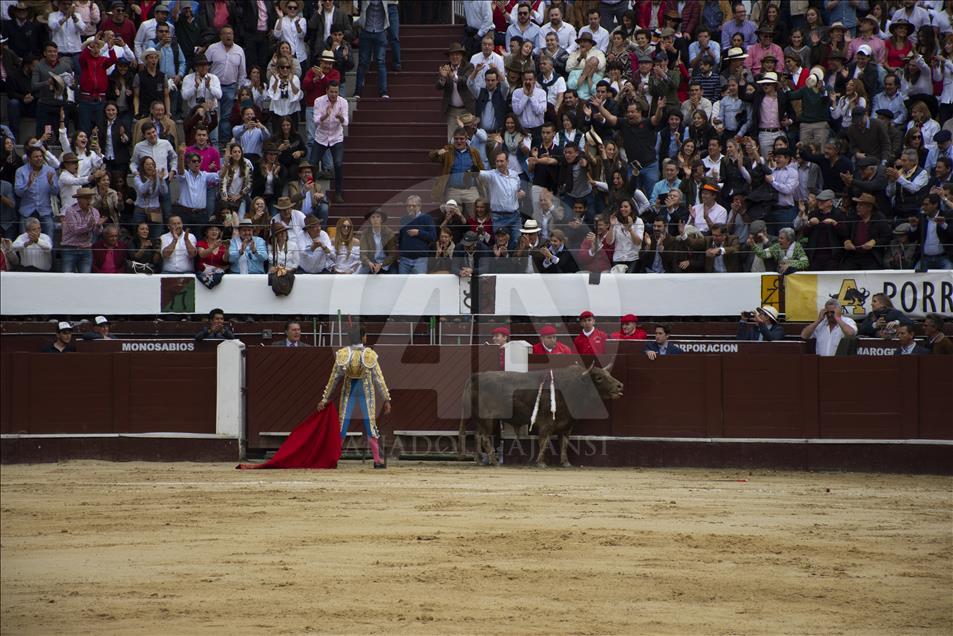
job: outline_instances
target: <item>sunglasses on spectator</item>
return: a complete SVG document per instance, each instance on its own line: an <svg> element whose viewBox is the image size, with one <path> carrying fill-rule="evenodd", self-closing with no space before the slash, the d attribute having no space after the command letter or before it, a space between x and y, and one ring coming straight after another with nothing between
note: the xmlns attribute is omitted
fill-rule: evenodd
<svg viewBox="0 0 953 636"><path fill-rule="evenodd" d="M289 70L291 67L287 65L282 65L278 67L281 70Z"/></svg>
<svg viewBox="0 0 953 636"><path fill-rule="evenodd" d="M520 11L519 10L518 15L528 15L530 14L526 11Z"/></svg>

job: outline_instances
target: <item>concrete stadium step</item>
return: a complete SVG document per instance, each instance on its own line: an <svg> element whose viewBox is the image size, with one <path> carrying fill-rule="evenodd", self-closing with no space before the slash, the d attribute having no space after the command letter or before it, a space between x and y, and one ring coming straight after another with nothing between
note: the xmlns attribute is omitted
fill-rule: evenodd
<svg viewBox="0 0 953 636"><path fill-rule="evenodd" d="M352 177L372 177L385 175L389 177L417 177L421 179L427 179L435 177L439 174L439 164L432 162L400 163L396 161L392 162L357 162L348 160L346 164L346 179ZM346 153L346 156L349 160L353 153Z"/></svg>
<svg viewBox="0 0 953 636"><path fill-rule="evenodd" d="M336 204L332 204L329 211L330 225L334 224L338 218L349 218L355 221L356 226L359 227L366 214L375 208L381 209L391 220L396 219L403 215L406 210L406 197L394 198L386 202L371 205L363 202ZM420 195L422 200L422 207L426 212L434 209L438 206L427 196ZM346 192L345 197L349 199Z"/></svg>
<svg viewBox="0 0 953 636"><path fill-rule="evenodd" d="M365 150L393 148L411 148L420 147L428 150L441 147L446 141L443 135L436 137L432 135L390 135L368 136L361 135L357 136L348 136L345 151L361 149Z"/></svg>
<svg viewBox="0 0 953 636"><path fill-rule="evenodd" d="M350 192L367 190L390 189L396 191L425 189L429 191L436 175L429 176L425 175L397 176L390 175L384 176L373 176L351 175L348 164L344 173L344 192Z"/></svg>
<svg viewBox="0 0 953 636"><path fill-rule="evenodd" d="M438 65L447 59L445 53L450 42L436 46L437 42L432 41L430 46L424 47L401 47L401 57L402 63L405 61L415 61L422 60L433 64L437 61Z"/></svg>
<svg viewBox="0 0 953 636"><path fill-rule="evenodd" d="M435 75L441 63L447 59L444 57L439 58L417 59L407 59L402 57L402 69L400 73L394 73L389 69L392 69L392 64L388 63L388 79L398 78L406 72L429 72ZM376 71L376 64L372 64L370 70Z"/></svg>
<svg viewBox="0 0 953 636"><path fill-rule="evenodd" d="M434 68L432 67L425 70L416 71L412 71L404 69L397 73L388 70L388 83L394 82L424 84L428 83L435 86L438 76L438 67ZM374 82L376 84L378 74L376 66L373 66L366 75L366 83Z"/></svg>
<svg viewBox="0 0 953 636"><path fill-rule="evenodd" d="M363 121L359 118L352 121L348 129L349 136L358 134L374 136L385 135L394 133L419 135L426 138L445 136L447 130L446 123L441 120L425 122L406 122L394 117L391 122Z"/></svg>
<svg viewBox="0 0 953 636"><path fill-rule="evenodd" d="M420 196L424 200L430 200L430 187L403 190L385 189L380 189L376 190L368 189L349 191L345 189L344 196L346 203L365 208L364 213L371 207L379 206L388 202L393 203L402 202L409 196L413 194Z"/></svg>
<svg viewBox="0 0 953 636"><path fill-rule="evenodd" d="M400 24L400 30L401 42L405 34L414 36L419 35L429 35L433 37L441 35L447 35L463 37L463 24Z"/></svg>
<svg viewBox="0 0 953 636"><path fill-rule="evenodd" d="M453 42L457 41L464 35L458 26L453 30L447 30L443 32L436 31L428 34L408 33L405 32L405 27L401 24L400 31L400 44L403 52L404 47L411 48L426 48L434 46L441 38L445 38L448 46Z"/></svg>
<svg viewBox="0 0 953 636"><path fill-rule="evenodd" d="M426 93L422 96L416 97L399 97L393 96L388 100L376 97L375 88L368 91L370 95L357 101L357 114L369 111L379 111L388 112L395 110L415 109L420 110L432 110L437 113L441 111L441 97Z"/></svg>
<svg viewBox="0 0 953 636"><path fill-rule="evenodd" d="M420 124L432 124L443 120L439 108L431 109L418 109L368 110L362 109L351 118L352 125L358 123L364 124L379 123L385 123L397 125Z"/></svg>
<svg viewBox="0 0 953 636"><path fill-rule="evenodd" d="M353 140L347 140L345 147L345 160L347 164L353 162L382 164L381 170L384 170L383 165L391 165L411 161L413 165L429 162L429 151L438 148L444 144L438 144L431 147L424 143L416 143L408 146L379 148L369 147L352 147L350 143ZM434 166L439 165L434 162Z"/></svg>
<svg viewBox="0 0 953 636"><path fill-rule="evenodd" d="M437 91L433 84L413 84L395 83L388 80L388 93L391 98L410 98L422 96L429 96ZM374 83L366 82L363 90L361 93L361 98L379 98L376 80Z"/></svg>

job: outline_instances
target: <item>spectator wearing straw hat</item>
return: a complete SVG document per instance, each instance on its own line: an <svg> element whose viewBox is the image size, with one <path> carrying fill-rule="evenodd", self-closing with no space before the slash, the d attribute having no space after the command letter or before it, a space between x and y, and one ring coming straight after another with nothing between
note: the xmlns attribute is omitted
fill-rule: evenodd
<svg viewBox="0 0 953 636"><path fill-rule="evenodd" d="M772 26L764 25L757 29L758 42L748 47L746 52L748 56L744 61L744 65L756 76L762 72L762 60L768 55L772 55L776 61L785 59L783 51L774 41L775 32Z"/></svg>
<svg viewBox="0 0 953 636"><path fill-rule="evenodd" d="M91 273L93 261L91 248L95 238L101 230L106 217L101 217L98 211L92 207L92 199L96 192L90 188L83 187L78 190L75 195L76 202L68 207L63 212L62 227L62 271L66 273Z"/></svg>
<svg viewBox="0 0 953 636"><path fill-rule="evenodd" d="M750 130L757 133L757 138L762 156L766 157L772 149L775 138L786 136L786 128L797 119L787 93L779 93L777 73L771 71L765 73L757 81L757 87L749 84L742 99L750 101L752 105Z"/></svg>
<svg viewBox="0 0 953 636"><path fill-rule="evenodd" d="M299 266L304 273L313 274L320 274L327 273L333 261L333 245L328 234L322 228L322 221L314 216L308 216L305 221L306 240L302 245L302 251L299 257Z"/></svg>
<svg viewBox="0 0 953 636"><path fill-rule="evenodd" d="M73 331L72 325L68 322L64 321L59 321L57 325L55 340L49 344L40 349L40 353L61 353L76 352L76 348L72 341Z"/></svg>
<svg viewBox="0 0 953 636"><path fill-rule="evenodd" d="M474 97L468 86L468 80L473 71L472 65L464 59L465 49L459 42L453 42L445 53L449 61L439 67L436 89L442 93L442 104L441 109L447 123L447 140L451 140L458 125L457 120L465 114L474 112Z"/></svg>
<svg viewBox="0 0 953 636"><path fill-rule="evenodd" d="M295 209L291 199L285 196L280 196L274 206L276 212L270 221L273 224L279 223L290 230L290 249L297 249L308 242L305 230L306 215L301 210Z"/></svg>
<svg viewBox="0 0 953 636"><path fill-rule="evenodd" d="M597 328L594 314L591 311L587 310L581 313L579 317L579 322L581 329L581 333L576 336L573 340L576 351L579 355L599 356L605 354L605 347L608 336L605 332Z"/></svg>
<svg viewBox="0 0 953 636"><path fill-rule="evenodd" d="M621 317L620 322L620 330L613 332L611 338L615 340L644 340L648 337L646 331L638 326L638 317L634 314L629 313Z"/></svg>
<svg viewBox="0 0 953 636"><path fill-rule="evenodd" d="M532 350L532 354L537 355L568 355L572 354L572 350L566 345L558 341L556 327L548 324L539 329L539 342L533 345Z"/></svg>
<svg viewBox="0 0 953 636"><path fill-rule="evenodd" d="M243 218L240 222L237 235L232 237L229 247L229 261L232 274L264 274L269 257L268 247L263 238L253 235L253 224L251 218Z"/></svg>
<svg viewBox="0 0 953 636"><path fill-rule="evenodd" d="M779 341L784 339L784 329L779 323L779 314L776 308L769 305L756 308L753 312L743 312L737 329L736 339L746 341Z"/></svg>

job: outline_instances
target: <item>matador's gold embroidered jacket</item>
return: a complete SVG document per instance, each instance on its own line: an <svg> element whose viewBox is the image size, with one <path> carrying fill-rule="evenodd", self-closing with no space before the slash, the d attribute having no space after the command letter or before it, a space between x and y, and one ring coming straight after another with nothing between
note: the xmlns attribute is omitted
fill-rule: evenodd
<svg viewBox="0 0 953 636"><path fill-rule="evenodd" d="M347 404L350 397L351 385L350 380L360 379L368 411L368 418L373 437L379 437L376 421L375 385L380 392L384 401L390 401L390 393L379 365L377 353L372 348L356 345L340 349L335 353L335 363L322 397L323 401L329 401L337 383L343 378L339 408L340 423L342 427Z"/></svg>

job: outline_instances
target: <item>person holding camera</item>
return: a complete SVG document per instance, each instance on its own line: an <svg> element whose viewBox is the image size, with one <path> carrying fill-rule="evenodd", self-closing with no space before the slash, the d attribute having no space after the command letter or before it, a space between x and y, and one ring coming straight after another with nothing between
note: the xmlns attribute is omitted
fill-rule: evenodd
<svg viewBox="0 0 953 636"><path fill-rule="evenodd" d="M777 309L767 304L752 311L742 311L738 329L736 339L746 341L779 341L784 339L784 329L779 323L779 315Z"/></svg>
<svg viewBox="0 0 953 636"><path fill-rule="evenodd" d="M857 334L857 324L849 317L845 316L843 308L835 298L830 298L819 312L817 320L802 329L800 336L804 341L815 339L815 355L828 357L836 354L840 341L844 338L854 338Z"/></svg>

